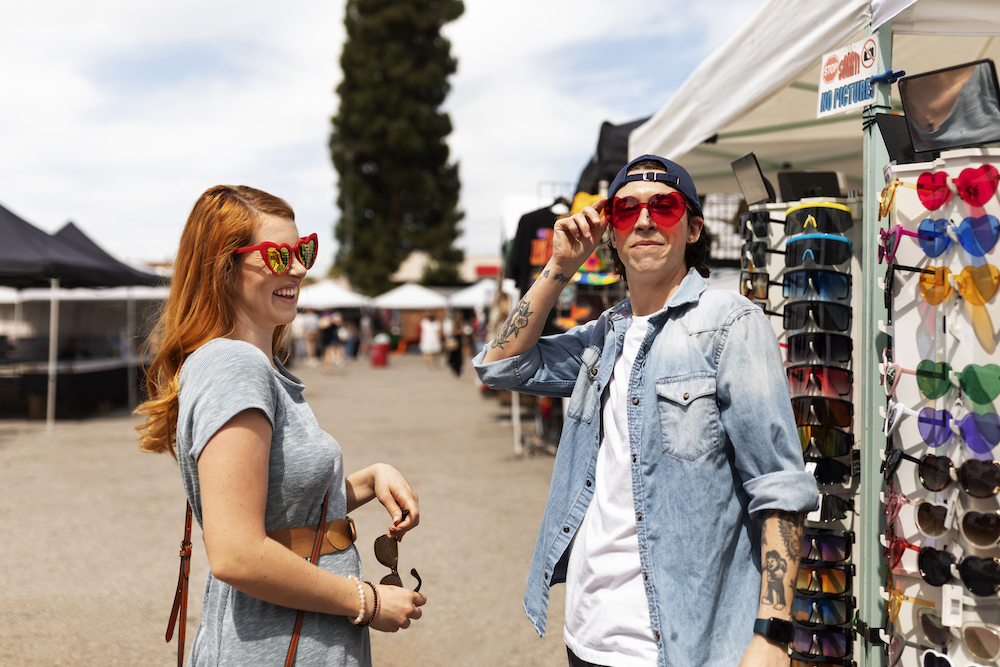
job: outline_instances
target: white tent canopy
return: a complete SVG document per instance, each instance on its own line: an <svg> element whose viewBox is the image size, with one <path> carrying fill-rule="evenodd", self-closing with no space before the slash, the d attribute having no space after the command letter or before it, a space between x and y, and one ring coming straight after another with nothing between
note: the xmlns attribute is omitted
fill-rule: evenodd
<svg viewBox="0 0 1000 667"><path fill-rule="evenodd" d="M497 288L497 280L492 278L486 278L451 295L447 298L448 306L454 308L473 309L479 307L487 307L491 302L493 296Z"/></svg>
<svg viewBox="0 0 1000 667"><path fill-rule="evenodd" d="M408 282L376 297L372 300L372 304L376 307L384 309L410 310L415 309L438 309L447 307L447 299L437 292L413 282Z"/></svg>
<svg viewBox="0 0 1000 667"><path fill-rule="evenodd" d="M317 310L344 308L359 308L369 306L371 302L370 298L352 291L341 286L332 280L326 279L308 285L300 289L297 307L301 309L311 308Z"/></svg>
<svg viewBox="0 0 1000 667"><path fill-rule="evenodd" d="M683 162L701 192L740 192L730 166L732 160L753 150L772 183L777 170L839 171L845 174L847 189L861 190L863 175L861 113L843 114L817 121L816 114L821 56L862 38L870 22L875 28L892 19L893 39L892 70L916 74L983 58L1000 59L1000 41L992 36L1000 33L1000 4L994 0L809 0L769 0L747 25L699 65L668 103L629 136L629 157L653 153ZM715 144L703 143L718 134Z"/></svg>

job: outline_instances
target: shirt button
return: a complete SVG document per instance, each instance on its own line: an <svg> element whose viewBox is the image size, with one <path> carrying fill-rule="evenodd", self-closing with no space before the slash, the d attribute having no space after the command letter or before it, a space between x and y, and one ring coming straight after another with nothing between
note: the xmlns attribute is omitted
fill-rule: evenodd
<svg viewBox="0 0 1000 667"><path fill-rule="evenodd" d="M592 486L592 482L589 480L586 481L586 486L588 487Z"/></svg>
<svg viewBox="0 0 1000 667"><path fill-rule="evenodd" d="M565 534L570 532L570 528L568 526L564 526L563 530Z"/></svg>
<svg viewBox="0 0 1000 667"><path fill-rule="evenodd" d="M643 576L644 580L648 580L648 573L645 573L644 571Z"/></svg>
<svg viewBox="0 0 1000 667"><path fill-rule="evenodd" d="M685 400L688 400L690 396L690 394L689 393L685 393L683 396L684 401Z"/></svg>
<svg viewBox="0 0 1000 667"><path fill-rule="evenodd" d="M624 336L622 335L619 336L619 341L623 341L624 340Z"/></svg>
<svg viewBox="0 0 1000 667"><path fill-rule="evenodd" d="M637 513L637 521L641 521L642 519L642 515L641 513Z"/></svg>
<svg viewBox="0 0 1000 667"><path fill-rule="evenodd" d="M643 348L643 352L649 351L648 350L648 345L644 345Z"/></svg>
<svg viewBox="0 0 1000 667"><path fill-rule="evenodd" d="M548 581L549 575L548 573L544 573L543 578Z"/></svg>
<svg viewBox="0 0 1000 667"><path fill-rule="evenodd" d="M632 461L635 462L636 462L637 458L634 454L632 457Z"/></svg>
<svg viewBox="0 0 1000 667"><path fill-rule="evenodd" d="M592 376L596 376L598 374L598 370L599 369L595 368L591 370L591 374Z"/></svg>
<svg viewBox="0 0 1000 667"><path fill-rule="evenodd" d="M654 636L657 641L659 641L660 637L660 633L658 632L654 632Z"/></svg>
<svg viewBox="0 0 1000 667"><path fill-rule="evenodd" d="M639 403L639 398L635 397L632 400L632 404L634 405L638 405Z"/></svg>

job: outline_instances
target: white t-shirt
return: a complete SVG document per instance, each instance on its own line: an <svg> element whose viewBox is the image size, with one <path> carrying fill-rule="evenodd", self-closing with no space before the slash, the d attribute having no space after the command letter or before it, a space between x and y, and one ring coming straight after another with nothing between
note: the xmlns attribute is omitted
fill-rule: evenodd
<svg viewBox="0 0 1000 667"><path fill-rule="evenodd" d="M627 413L628 386L634 361L648 329L650 316L634 317L626 332L622 351L616 360L610 380L602 396L603 433L596 464L595 492L585 516L572 542L567 568L564 642L582 660L612 667L657 664L658 650L653 635L640 564L633 493Z"/></svg>

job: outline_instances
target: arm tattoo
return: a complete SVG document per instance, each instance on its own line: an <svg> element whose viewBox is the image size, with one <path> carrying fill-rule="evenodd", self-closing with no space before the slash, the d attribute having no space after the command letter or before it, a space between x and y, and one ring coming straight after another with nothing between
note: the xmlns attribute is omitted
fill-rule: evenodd
<svg viewBox="0 0 1000 667"><path fill-rule="evenodd" d="M570 281L571 277L566 276L562 273L558 273L552 278L555 280L563 284L567 284Z"/></svg>
<svg viewBox="0 0 1000 667"><path fill-rule="evenodd" d="M511 313L496 337L493 343L494 348L503 349L504 345L510 342L512 338L516 338L519 332L528 325L528 318L534 313L528 310L531 303L523 299L518 304L516 310Z"/></svg>

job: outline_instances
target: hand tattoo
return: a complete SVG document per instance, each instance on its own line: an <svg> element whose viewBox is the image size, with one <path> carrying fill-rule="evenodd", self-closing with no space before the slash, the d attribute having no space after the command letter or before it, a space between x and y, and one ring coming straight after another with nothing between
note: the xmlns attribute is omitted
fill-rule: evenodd
<svg viewBox="0 0 1000 667"><path fill-rule="evenodd" d="M516 338L519 332L528 325L528 319L533 313L528 310L531 303L523 299L518 304L516 310L511 313L495 339L493 343L493 348L503 349L503 346L511 341L512 337Z"/></svg>

